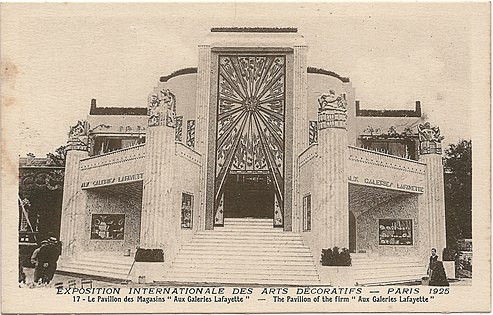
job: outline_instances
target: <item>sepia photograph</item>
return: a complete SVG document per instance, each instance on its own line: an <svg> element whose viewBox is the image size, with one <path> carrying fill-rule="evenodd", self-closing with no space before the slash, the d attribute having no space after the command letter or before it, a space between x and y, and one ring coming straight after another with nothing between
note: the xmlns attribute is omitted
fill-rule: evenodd
<svg viewBox="0 0 493 315"><path fill-rule="evenodd" d="M4 3L0 6L2 81L2 313L113 312L152 313L379 312L482 312L491 310L490 105L490 3L480 3L265 3L66 3L36 4Z"/></svg>

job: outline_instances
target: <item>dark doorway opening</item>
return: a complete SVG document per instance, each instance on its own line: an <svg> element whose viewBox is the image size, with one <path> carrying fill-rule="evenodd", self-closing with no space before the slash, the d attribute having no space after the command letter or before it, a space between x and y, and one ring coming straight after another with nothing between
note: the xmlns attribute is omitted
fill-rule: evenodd
<svg viewBox="0 0 493 315"><path fill-rule="evenodd" d="M228 174L224 189L224 217L229 218L244 218L248 217L255 218L269 218L273 219L274 211L274 191L270 175L266 174Z"/></svg>

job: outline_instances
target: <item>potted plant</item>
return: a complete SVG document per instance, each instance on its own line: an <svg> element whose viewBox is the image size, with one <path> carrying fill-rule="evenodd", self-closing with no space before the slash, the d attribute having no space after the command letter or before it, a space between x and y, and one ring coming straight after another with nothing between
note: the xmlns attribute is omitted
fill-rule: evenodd
<svg viewBox="0 0 493 315"><path fill-rule="evenodd" d="M340 248L336 246L331 249L330 248L326 249L322 249L321 262L322 266L351 266L351 259L350 254L347 248L338 249Z"/></svg>

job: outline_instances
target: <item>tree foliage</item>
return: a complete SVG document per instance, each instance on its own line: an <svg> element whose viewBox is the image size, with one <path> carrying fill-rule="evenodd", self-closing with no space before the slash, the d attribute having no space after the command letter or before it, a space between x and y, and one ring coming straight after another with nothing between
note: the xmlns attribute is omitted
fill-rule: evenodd
<svg viewBox="0 0 493 315"><path fill-rule="evenodd" d="M54 153L49 153L47 154L48 164L54 166L63 166L65 165L66 153L66 146L62 145L56 149Z"/></svg>
<svg viewBox="0 0 493 315"><path fill-rule="evenodd" d="M472 140L461 140L456 144L450 144L445 151L444 165L445 169L445 202L446 214L447 236L447 247L456 248L456 240L464 238L471 238L472 232Z"/></svg>

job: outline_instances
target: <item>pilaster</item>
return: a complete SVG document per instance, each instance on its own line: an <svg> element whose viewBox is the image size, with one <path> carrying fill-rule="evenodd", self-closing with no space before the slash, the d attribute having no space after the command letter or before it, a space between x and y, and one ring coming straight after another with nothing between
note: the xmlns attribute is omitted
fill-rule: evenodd
<svg viewBox="0 0 493 315"><path fill-rule="evenodd" d="M444 194L444 180L441 141L443 137L440 136L440 130L436 127L431 127L429 123L422 124L424 125L419 125L418 130L420 142L420 154L419 161L426 164L425 187L424 193L419 196L419 223L420 229L419 233L421 240L420 245L420 251L426 258L432 248L437 248L437 254L441 257L442 252L446 245L445 199Z"/></svg>
<svg viewBox="0 0 493 315"><path fill-rule="evenodd" d="M70 129L68 143L67 141L63 197L61 219L61 224L60 239L63 245L62 254L65 257L71 257L75 255L80 247L81 237L82 233L90 233L83 230L86 211L86 193L83 191L79 182L80 161L88 156L88 140L87 136L88 126L87 122L79 120L78 124Z"/></svg>
<svg viewBox="0 0 493 315"><path fill-rule="evenodd" d="M144 176L140 243L142 248L151 249L158 248L162 248L166 246L167 234L172 230L173 226L172 213L173 207L172 189L173 167L172 163L175 152L175 99L173 94L168 90L162 90L155 94L151 95L149 99L149 118L148 127L146 131L146 158Z"/></svg>
<svg viewBox="0 0 493 315"><path fill-rule="evenodd" d="M319 97L319 104L318 125L319 129L318 148L319 164L317 172L318 179L317 198L316 216L320 219L313 222L313 228L318 236L318 245L317 252L320 253L322 248L330 248L335 246L349 248L349 220L348 197L347 169L346 165L348 150L346 103L343 96L337 96L330 92Z"/></svg>
<svg viewBox="0 0 493 315"><path fill-rule="evenodd" d="M299 46L294 46L293 75L293 105L294 109L293 114L293 159L293 167L292 178L294 197L292 209L293 213L285 217L285 227L287 226L288 230L301 231L302 206L299 185L299 173L298 156L308 147L308 138L307 95L307 46L301 45Z"/></svg>
<svg viewBox="0 0 493 315"><path fill-rule="evenodd" d="M198 201L199 207L198 230L204 230L206 225L206 198L207 176L207 167L208 151L207 146L208 142L209 116L209 109L211 82L211 49L209 45L199 45L198 49L199 51L198 71L197 90L197 131L196 135L197 151L201 154L202 160L202 166L199 178L200 182L199 200Z"/></svg>

